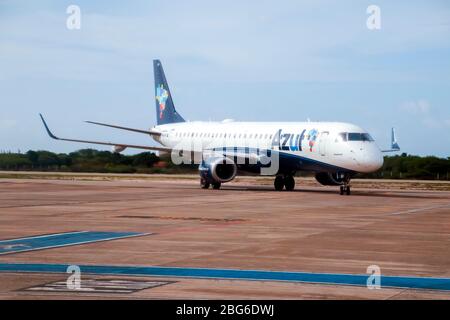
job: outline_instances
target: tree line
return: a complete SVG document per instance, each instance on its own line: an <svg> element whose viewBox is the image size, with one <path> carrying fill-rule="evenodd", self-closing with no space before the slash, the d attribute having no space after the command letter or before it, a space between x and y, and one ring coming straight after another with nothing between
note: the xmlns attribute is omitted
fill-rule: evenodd
<svg viewBox="0 0 450 320"><path fill-rule="evenodd" d="M383 167L378 171L370 174L358 175L363 178L374 178L397 179L407 179L430 180L450 180L450 157L445 158L441 158L433 156L429 156L421 157L404 153L400 155L390 156L385 156Z"/></svg>
<svg viewBox="0 0 450 320"><path fill-rule="evenodd" d="M133 155L127 155L91 149L83 149L70 153L55 153L47 151L29 151L25 153L0 153L0 170L43 171L123 173L173 173L196 172L196 166L180 166L172 164L169 157L163 158L158 157L155 153L145 152ZM404 154L384 157L384 166L378 171L370 174L359 174L358 177L365 178L408 179L449 180L450 168L450 158L441 158L433 156L420 157L403 153Z"/></svg>
<svg viewBox="0 0 450 320"><path fill-rule="evenodd" d="M101 151L93 149L83 149L69 153L55 153L48 151L35 151L31 150L25 153L0 153L0 170L25 171L83 172L114 173L172 173L189 171L191 168L181 168L170 163L170 161L162 161L155 153L145 152L133 155L127 155L105 151Z"/></svg>

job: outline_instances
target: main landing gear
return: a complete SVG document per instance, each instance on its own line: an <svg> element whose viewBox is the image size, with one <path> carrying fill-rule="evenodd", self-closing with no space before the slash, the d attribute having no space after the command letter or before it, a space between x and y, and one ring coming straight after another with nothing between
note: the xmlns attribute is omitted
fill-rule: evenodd
<svg viewBox="0 0 450 320"><path fill-rule="evenodd" d="M215 189L220 189L221 185L221 183L219 182L215 182L211 183L206 180L202 178L200 180L200 185L202 189L208 189L212 184L212 188Z"/></svg>
<svg viewBox="0 0 450 320"><path fill-rule="evenodd" d="M282 176L284 175L279 175L275 177L274 184L275 190L280 191L281 191L285 188L287 191L291 191L294 190L295 186L295 180L293 176L292 175L288 175Z"/></svg>
<svg viewBox="0 0 450 320"><path fill-rule="evenodd" d="M349 195L351 194L351 190L350 185L345 184L345 185L340 186L340 195Z"/></svg>

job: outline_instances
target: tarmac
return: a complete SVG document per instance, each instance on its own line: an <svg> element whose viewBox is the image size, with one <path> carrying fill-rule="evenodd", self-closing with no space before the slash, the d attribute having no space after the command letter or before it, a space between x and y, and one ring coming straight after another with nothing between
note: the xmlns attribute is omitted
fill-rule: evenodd
<svg viewBox="0 0 450 320"><path fill-rule="evenodd" d="M87 176L65 175L48 178L44 175L17 179L7 178L0 179L0 299L405 299L450 299L450 192L427 188L418 189L414 182L410 182L411 188L372 180L367 188L355 183L351 196L340 196L337 187L323 187L307 179L298 179L295 191L275 192L268 179L242 178L224 185L221 190L200 190L198 178L157 176L151 179L138 176ZM79 267L81 272L81 288L69 289L65 282L72 275L66 272L70 265ZM371 277L370 266L380 271L380 289L366 286Z"/></svg>

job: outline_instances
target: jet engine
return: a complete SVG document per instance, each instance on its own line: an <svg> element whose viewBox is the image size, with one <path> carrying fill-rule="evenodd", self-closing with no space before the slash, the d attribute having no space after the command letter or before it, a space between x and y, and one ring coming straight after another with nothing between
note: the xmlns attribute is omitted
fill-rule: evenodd
<svg viewBox="0 0 450 320"><path fill-rule="evenodd" d="M200 176L207 181L214 183L223 183L228 182L234 179L236 175L237 171L237 166L235 162L230 159L226 157L212 157L205 160L200 164L199 168Z"/></svg>
<svg viewBox="0 0 450 320"><path fill-rule="evenodd" d="M111 148L113 153L119 153L125 150L126 148L126 146L119 146L115 145L117 146L112 146L112 148Z"/></svg>
<svg viewBox="0 0 450 320"><path fill-rule="evenodd" d="M343 185L349 182L350 178L351 178L349 174L345 173L335 173L321 172L317 172L315 176L316 180L321 184L327 186L338 186Z"/></svg>

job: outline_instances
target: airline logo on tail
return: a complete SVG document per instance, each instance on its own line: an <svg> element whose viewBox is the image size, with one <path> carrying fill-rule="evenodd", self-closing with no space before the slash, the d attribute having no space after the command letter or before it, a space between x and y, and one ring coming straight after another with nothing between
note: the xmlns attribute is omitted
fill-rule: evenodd
<svg viewBox="0 0 450 320"><path fill-rule="evenodd" d="M166 102L169 96L168 91L164 89L163 85L161 84L160 86L156 88L156 100L158 101L159 105L160 114L159 115L160 119L164 118L163 117L163 111L164 111L166 106Z"/></svg>

